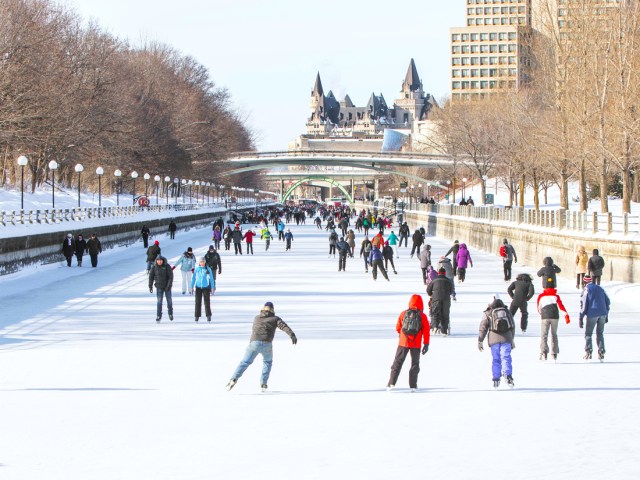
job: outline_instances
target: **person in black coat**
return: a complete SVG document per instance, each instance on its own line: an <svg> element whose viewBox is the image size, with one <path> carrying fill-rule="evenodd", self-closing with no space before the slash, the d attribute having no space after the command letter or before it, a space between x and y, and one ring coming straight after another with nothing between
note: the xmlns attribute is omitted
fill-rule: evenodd
<svg viewBox="0 0 640 480"><path fill-rule="evenodd" d="M400 238L399 242L398 247L402 246L403 239L404 241L405 247L407 247L408 237L410 233L410 231L407 223L405 222L400 226L399 231L399 238Z"/></svg>
<svg viewBox="0 0 640 480"><path fill-rule="evenodd" d="M587 268L589 276L591 276L593 284L600 285L601 278L605 264L604 260L599 254L599 250L594 248L593 252L593 256L588 260Z"/></svg>
<svg viewBox="0 0 640 480"><path fill-rule="evenodd" d="M71 267L71 263L73 256L75 252L75 242L71 233L68 233L62 244L62 252L66 259L68 267Z"/></svg>
<svg viewBox="0 0 640 480"><path fill-rule="evenodd" d="M94 232L90 238L87 242L87 249L91 259L91 263L93 268L97 267L98 256L102 251L101 243Z"/></svg>
<svg viewBox="0 0 640 480"><path fill-rule="evenodd" d="M438 276L427 286L427 294L431 297L429 301L431 321L431 327L434 332L438 330L445 336L450 333L450 317L451 299L456 300L455 287L453 281L446 276L446 271L443 267L438 270Z"/></svg>
<svg viewBox="0 0 640 480"><path fill-rule="evenodd" d="M382 249L382 254L384 259L385 267L388 272L388 265L390 261L392 268L394 274L398 274L395 268L393 257L394 253L393 248L390 246L388 241L386 241L383 248Z"/></svg>
<svg viewBox="0 0 640 480"><path fill-rule="evenodd" d="M75 254L77 261L78 268L82 266L82 258L87 247L87 244L82 234L78 234L75 243Z"/></svg>
<svg viewBox="0 0 640 480"><path fill-rule="evenodd" d="M446 252L445 257L448 257L449 254L452 254L452 259L453 273L454 279L457 275L457 256L459 249L460 245L458 240L455 240L454 243L450 249Z"/></svg>
<svg viewBox="0 0 640 480"><path fill-rule="evenodd" d="M168 311L170 320L173 320L173 309L171 291L173 280L173 270L164 257L158 255L155 259L153 268L151 270L149 276L149 289L152 294L155 285L157 298L157 314L156 321L160 322L162 315L162 309L163 297L166 297Z"/></svg>
<svg viewBox="0 0 640 480"><path fill-rule="evenodd" d="M142 239L143 239L144 248L148 248L148 241L150 233L150 232L149 228L145 225L144 224L141 230Z"/></svg>
<svg viewBox="0 0 640 480"><path fill-rule="evenodd" d="M205 260L207 266L211 268L213 275L214 280L216 279L218 274L221 274L221 258L214 247L214 245L210 245L208 251L204 256Z"/></svg>
<svg viewBox="0 0 640 480"><path fill-rule="evenodd" d="M338 243L337 241L336 247L338 251L339 261L339 271L346 271L346 261L347 255L352 251L349 245L344 239L344 237L340 237Z"/></svg>
<svg viewBox="0 0 640 480"><path fill-rule="evenodd" d="M523 333L526 331L528 324L528 317L527 302L534 296L535 292L532 281L532 277L528 274L521 274L517 276L516 281L512 282L508 288L508 294L513 299L509 307L510 312L514 318L518 308L521 312L521 329Z"/></svg>
<svg viewBox="0 0 640 480"><path fill-rule="evenodd" d="M537 272L537 276L542 278L542 288L557 288L556 274L561 272L561 268L553 263L553 259L550 257L546 257L543 261L544 266Z"/></svg>
<svg viewBox="0 0 640 480"><path fill-rule="evenodd" d="M177 229L176 223L172 220L171 221L168 227L168 230L170 234L170 239L175 239L175 233Z"/></svg>
<svg viewBox="0 0 640 480"><path fill-rule="evenodd" d="M152 246L148 247L147 252L147 274L150 271L156 258L160 256L161 252L161 248L159 246L159 241L156 240Z"/></svg>
<svg viewBox="0 0 640 480"><path fill-rule="evenodd" d="M420 254L420 248L421 246L424 242L424 238L423 236L417 228L412 236L412 241L413 243L411 252L410 257L413 258L414 253Z"/></svg>

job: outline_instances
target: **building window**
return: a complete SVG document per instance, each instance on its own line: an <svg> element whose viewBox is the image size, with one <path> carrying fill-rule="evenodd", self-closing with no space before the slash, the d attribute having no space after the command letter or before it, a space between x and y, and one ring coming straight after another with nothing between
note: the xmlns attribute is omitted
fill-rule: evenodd
<svg viewBox="0 0 640 480"><path fill-rule="evenodd" d="M455 68L452 72L452 77L456 78L459 77L460 77L460 70L456 69Z"/></svg>
<svg viewBox="0 0 640 480"><path fill-rule="evenodd" d="M478 75L478 69L471 69L470 72L471 77L477 77Z"/></svg>
<svg viewBox="0 0 640 480"><path fill-rule="evenodd" d="M479 86L477 81L472 81L470 85L471 87L471 89L477 89L478 87Z"/></svg>
<svg viewBox="0 0 640 480"><path fill-rule="evenodd" d="M453 66L460 65L460 58L458 57L454 57L456 58L452 58L452 64Z"/></svg>
<svg viewBox="0 0 640 480"><path fill-rule="evenodd" d="M452 34L452 42L456 42L460 40L460 34Z"/></svg>
<svg viewBox="0 0 640 480"><path fill-rule="evenodd" d="M469 65L470 63L470 59L468 57L464 57L463 59L462 57L462 65Z"/></svg>
<svg viewBox="0 0 640 480"><path fill-rule="evenodd" d="M457 81L453 81L455 82L452 82L452 89L456 90L461 88L461 82Z"/></svg>

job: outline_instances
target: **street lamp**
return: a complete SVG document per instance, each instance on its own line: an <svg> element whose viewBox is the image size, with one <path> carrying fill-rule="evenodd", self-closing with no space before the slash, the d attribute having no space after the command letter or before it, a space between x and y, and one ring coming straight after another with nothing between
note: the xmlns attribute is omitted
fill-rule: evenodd
<svg viewBox="0 0 640 480"><path fill-rule="evenodd" d="M185 192L187 181L186 179L182 179L181 182L182 187L183 201L183 205L185 202Z"/></svg>
<svg viewBox="0 0 640 480"><path fill-rule="evenodd" d="M98 175L99 187L99 207L101 207L101 178L104 173L104 169L101 167L97 167L96 170L96 174Z"/></svg>
<svg viewBox="0 0 640 480"><path fill-rule="evenodd" d="M122 172L118 169L117 168L114 172L114 176L116 177L116 184L117 202L117 206L119 206L119 202L120 184L120 178L122 174Z"/></svg>
<svg viewBox="0 0 640 480"><path fill-rule="evenodd" d="M192 202L192 187L194 182L192 180L188 180L189 191L190 199L190 205Z"/></svg>
<svg viewBox="0 0 640 480"><path fill-rule="evenodd" d="M75 167L75 171L78 175L78 207L80 207L81 203L80 194L80 190L81 174L84 169L84 168L81 164L77 164Z"/></svg>
<svg viewBox="0 0 640 480"><path fill-rule="evenodd" d="M165 184L166 194L166 203L168 206L169 192L169 183L171 180L172 179L168 176L165 176L164 180Z"/></svg>
<svg viewBox="0 0 640 480"><path fill-rule="evenodd" d="M176 205L178 201L179 185L179 180L178 178L174 178L173 182L174 184L175 203Z"/></svg>
<svg viewBox="0 0 640 480"><path fill-rule="evenodd" d="M488 177L487 175L483 175L482 177L483 183L483 197L482 202L484 206L486 203L486 183L488 179Z"/></svg>
<svg viewBox="0 0 640 480"><path fill-rule="evenodd" d="M24 210L24 167L28 164L28 160L26 156L22 155L18 157L17 162L18 164L21 168L21 210Z"/></svg>
<svg viewBox="0 0 640 480"><path fill-rule="evenodd" d="M156 203L158 206L159 202L158 200L159 196L159 183L161 179L162 178L158 175L156 175L154 176L154 180L156 183Z"/></svg>
<svg viewBox="0 0 640 480"><path fill-rule="evenodd" d="M150 174L146 173L143 176L143 177L145 181L145 196L148 196L148 186L150 178Z"/></svg>
<svg viewBox="0 0 640 480"><path fill-rule="evenodd" d="M448 203L451 203L450 194L450 187L451 181L449 180L446 181L447 187L447 199Z"/></svg>
<svg viewBox="0 0 640 480"><path fill-rule="evenodd" d="M136 182L137 177L138 179L138 174L135 170L131 173L131 177L133 180L132 200L132 201L135 206L135 202Z"/></svg>
<svg viewBox="0 0 640 480"><path fill-rule="evenodd" d="M462 195L462 199L464 200L466 196L466 184L467 178L465 177L462 178L463 184Z"/></svg>
<svg viewBox="0 0 640 480"><path fill-rule="evenodd" d="M200 185L200 181L198 180L195 181L196 191L196 204L198 203L199 195Z"/></svg>
<svg viewBox="0 0 640 480"><path fill-rule="evenodd" d="M58 163L54 160L53 160L49 162L48 166L52 173L52 209L55 209L55 171L58 167Z"/></svg>
<svg viewBox="0 0 640 480"><path fill-rule="evenodd" d="M420 191L420 200L421 202L424 196L422 188L422 184L420 183L419 182L418 187Z"/></svg>

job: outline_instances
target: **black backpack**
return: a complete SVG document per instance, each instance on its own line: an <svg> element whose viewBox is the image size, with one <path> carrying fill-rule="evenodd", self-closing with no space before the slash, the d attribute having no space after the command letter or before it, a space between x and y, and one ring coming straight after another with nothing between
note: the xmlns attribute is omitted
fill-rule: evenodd
<svg viewBox="0 0 640 480"><path fill-rule="evenodd" d="M515 328L514 320L509 310L505 307L498 307L493 309L492 308L491 317L491 330L497 333L505 333L510 330Z"/></svg>
<svg viewBox="0 0 640 480"><path fill-rule="evenodd" d="M422 329L422 323L421 312L416 309L409 309L405 311L402 322L402 332L406 335L410 336L414 336L418 334Z"/></svg>

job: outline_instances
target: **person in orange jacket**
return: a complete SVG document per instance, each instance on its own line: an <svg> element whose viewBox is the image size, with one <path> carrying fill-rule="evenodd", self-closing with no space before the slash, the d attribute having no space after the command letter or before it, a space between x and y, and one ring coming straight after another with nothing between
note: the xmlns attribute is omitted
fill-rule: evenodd
<svg viewBox="0 0 640 480"><path fill-rule="evenodd" d="M551 347L552 359L555 361L559 352L558 338L557 333L560 315L560 311L564 312L564 317L566 324L570 324L570 318L555 288L545 288L542 293L538 296L537 303L538 312L540 313L542 322L541 337L541 347L540 360L546 362L549 351L548 340L549 330L551 330Z"/></svg>
<svg viewBox="0 0 640 480"><path fill-rule="evenodd" d="M411 296L409 303L409 308L401 313L398 318L396 326L396 330L399 334L399 342L392 367L387 389L392 390L395 386L403 364L408 354L411 353L411 366L409 372L409 385L412 392L417 391L417 381L420 368L419 363L421 351L423 355L428 352L430 337L430 328L428 319L426 315L423 311L424 307L421 295L415 294Z"/></svg>

